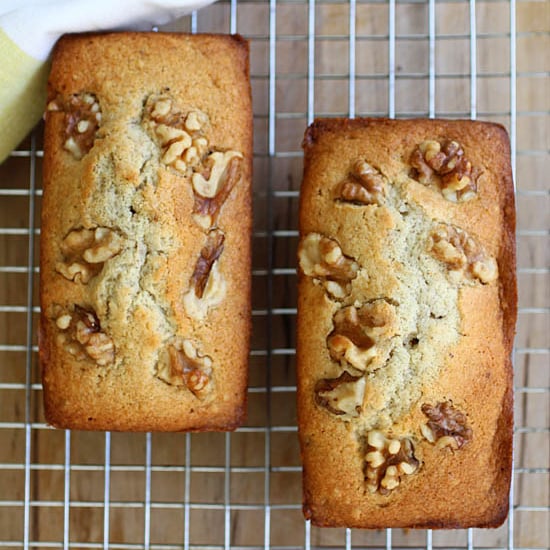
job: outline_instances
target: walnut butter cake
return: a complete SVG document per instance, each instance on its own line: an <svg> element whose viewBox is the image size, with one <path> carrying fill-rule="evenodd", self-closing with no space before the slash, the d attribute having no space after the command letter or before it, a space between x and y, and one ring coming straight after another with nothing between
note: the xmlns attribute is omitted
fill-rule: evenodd
<svg viewBox="0 0 550 550"><path fill-rule="evenodd" d="M252 116L247 42L237 36L195 35L160 33L110 33L65 36L57 43L52 64L46 120L40 268L40 348L46 420L54 426L66 428L144 431L234 429L245 416L250 320L250 267Z"/></svg>
<svg viewBox="0 0 550 550"><path fill-rule="evenodd" d="M507 515L512 456L512 382L511 353L516 320L515 215L508 136L501 126L469 121L357 119L318 119L308 128L304 139L305 163L300 206L299 280L297 354L299 435L304 469L304 512L316 525L372 528L393 527L455 528L498 526Z"/></svg>

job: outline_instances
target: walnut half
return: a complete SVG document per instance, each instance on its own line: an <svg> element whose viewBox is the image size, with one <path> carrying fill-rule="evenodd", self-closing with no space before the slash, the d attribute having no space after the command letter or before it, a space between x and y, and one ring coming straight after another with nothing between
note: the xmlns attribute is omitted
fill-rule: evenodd
<svg viewBox="0 0 550 550"><path fill-rule="evenodd" d="M322 283L331 298L344 299L351 291L351 281L357 277L359 266L355 260L344 255L340 246L336 240L317 233L309 233L300 242L298 251L299 265L305 275L312 277Z"/></svg>
<svg viewBox="0 0 550 550"><path fill-rule="evenodd" d="M206 157L203 170L199 172L195 172L192 177L192 183L195 197L193 209L193 218L203 229L207 230L215 226L222 207L229 196L233 188L240 180L243 154L233 151L221 152L216 151Z"/></svg>
<svg viewBox="0 0 550 550"><path fill-rule="evenodd" d="M351 375L347 372L343 372L338 378L332 379L322 379L317 382L314 389L315 395L315 402L320 406L326 409L333 414L340 416L346 419L358 417L361 413L366 382L364 377L356 377Z"/></svg>
<svg viewBox="0 0 550 550"><path fill-rule="evenodd" d="M193 318L201 319L205 317L208 309L215 306L220 303L225 294L226 286L225 280L222 275L219 268L219 259L223 251L225 237L221 231L212 231L208 236L206 244L201 250L200 255L196 263L190 282L190 289L184 296L183 301L186 312Z"/></svg>
<svg viewBox="0 0 550 550"><path fill-rule="evenodd" d="M55 270L69 280L85 284L94 276L100 272L105 262L118 254L122 248L122 239L117 232L105 227L75 229L69 232L60 245L60 249L63 256L63 261L56 264Z"/></svg>
<svg viewBox="0 0 550 550"><path fill-rule="evenodd" d="M447 447L454 449L460 449L470 441L472 437L472 430L467 424L466 415L456 408L449 402L440 402L435 405L425 404L422 405L421 410L428 418L428 422L421 425L421 431L423 435L429 442L434 443L440 448Z"/></svg>
<svg viewBox="0 0 550 550"><path fill-rule="evenodd" d="M347 178L337 187L336 194L336 200L361 205L380 204L384 195L384 181L381 173L364 160L359 158L354 164Z"/></svg>
<svg viewBox="0 0 550 550"><path fill-rule="evenodd" d="M411 440L407 438L395 438L387 437L381 432L377 430L370 430L367 435L367 448L365 456L365 473L367 490L371 493L378 493L382 495L387 495L399 486L403 477L416 473L420 467L420 463L414 455L414 448Z"/></svg>
<svg viewBox="0 0 550 550"><path fill-rule="evenodd" d="M388 340L396 333L397 323L395 308L384 300L380 299L366 304L359 308L354 305L342 308L335 313L333 319L334 329L327 338L327 345L332 359L339 362L345 369L350 367L364 374L371 366L380 366L385 360L389 351Z"/></svg>
<svg viewBox="0 0 550 550"><path fill-rule="evenodd" d="M158 144L161 151L161 162L182 174L188 174L200 165L208 151L208 143L203 132L208 123L208 116L200 110L190 110L186 112L179 109L172 98L167 95L152 95L146 100L143 117L143 125Z"/></svg>
<svg viewBox="0 0 550 550"><path fill-rule="evenodd" d="M101 330L99 319L93 310L75 305L73 312L64 312L55 319L56 327L61 331L58 336L59 343L72 355L78 360L92 359L98 366L106 366L114 362L115 350L113 340Z"/></svg>
<svg viewBox="0 0 550 550"><path fill-rule="evenodd" d="M411 155L410 163L413 168L413 177L425 185L436 185L447 200L454 202L463 202L475 198L477 191L477 179L479 175L479 170L473 168L471 162L465 157L463 148L458 142L448 139L440 141L427 140L418 145Z"/></svg>
<svg viewBox="0 0 550 550"><path fill-rule="evenodd" d="M161 380L169 385L186 387L197 397L202 398L211 386L212 360L209 356L201 354L194 343L189 340L184 339L168 346L166 356L157 365L156 376Z"/></svg>
<svg viewBox="0 0 550 550"><path fill-rule="evenodd" d="M498 278L498 269L496 260L487 254L481 246L463 230L450 224L440 223L431 231L429 250L434 257L446 264L448 268L454 275L461 275L471 279L476 279L485 284L492 282Z"/></svg>

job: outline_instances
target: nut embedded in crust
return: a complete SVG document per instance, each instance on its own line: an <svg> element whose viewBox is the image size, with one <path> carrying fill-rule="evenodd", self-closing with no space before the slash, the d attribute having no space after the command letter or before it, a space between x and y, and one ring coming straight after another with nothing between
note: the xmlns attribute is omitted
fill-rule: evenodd
<svg viewBox="0 0 550 550"><path fill-rule="evenodd" d="M208 143L204 136L204 131L208 124L208 118L206 114L198 110L191 110L187 112L181 111L169 95L150 95L145 102L143 117L143 124L151 136L158 144L161 151L161 161L164 165L169 166L181 174L190 175L194 169L200 166L207 151Z"/></svg>
<svg viewBox="0 0 550 550"><path fill-rule="evenodd" d="M397 331L397 321L394 307L382 299L365 304L358 309L355 305L343 307L335 313L333 319L334 330L330 333L327 339L327 345L332 359L339 362L345 368L352 367L358 371L363 372L367 371L373 362L378 366L379 361L374 359L385 359L385 344Z"/></svg>
<svg viewBox="0 0 550 550"><path fill-rule="evenodd" d="M48 103L47 112L62 111L65 115L64 144L64 149L71 153L75 159L80 160L90 151L93 146L102 116L98 99L94 94L86 92L87 93L76 94L66 97L59 95Z"/></svg>
<svg viewBox="0 0 550 550"><path fill-rule="evenodd" d="M190 281L190 289L184 296L183 301L186 312L192 317L196 319L203 319L209 309L219 304L225 295L226 284L219 268L219 259L223 251L224 242L225 236L220 230L210 232L207 240L206 245L202 248Z"/></svg>
<svg viewBox="0 0 550 550"><path fill-rule="evenodd" d="M420 467L420 463L414 455L414 448L411 440L407 438L396 438L388 437L378 430L372 430L367 433L367 446L365 456L365 479L367 490L371 493L378 493L382 495L387 495L399 486L403 477L416 473Z"/></svg>
<svg viewBox="0 0 550 550"><path fill-rule="evenodd" d="M195 294L198 298L202 298L204 293L207 282L213 265L219 258L223 251L225 236L221 231L213 231L208 237L206 245L202 248L193 273L191 279Z"/></svg>
<svg viewBox="0 0 550 550"><path fill-rule="evenodd" d="M344 255L340 246L336 240L317 233L310 233L301 240L298 251L299 265L305 275L312 277L322 283L331 298L344 299L351 291L351 281L357 277L359 266L355 260Z"/></svg>
<svg viewBox="0 0 550 550"><path fill-rule="evenodd" d="M336 195L336 199L340 201L360 205L381 204L384 194L384 180L380 172L373 167L363 159L359 159L354 164L348 176L337 188Z"/></svg>
<svg viewBox="0 0 550 550"><path fill-rule="evenodd" d="M122 250L122 239L116 231L105 227L99 227L90 229L84 228L70 231L61 243L60 248L64 261L56 263L55 270L70 281L85 284L102 270L105 262L117 255Z"/></svg>
<svg viewBox="0 0 550 550"><path fill-rule="evenodd" d="M348 419L358 417L361 413L366 382L364 377L355 377L344 371L337 379L322 379L317 382L315 386L315 402L320 406L326 409L333 414L337 415L343 419Z"/></svg>
<svg viewBox="0 0 550 550"><path fill-rule="evenodd" d="M99 366L106 366L114 362L115 354L115 347L112 339L102 331L98 317L93 310L75 305L73 312L62 312L55 320L56 326L60 330L59 341L66 350L78 360L92 359Z"/></svg>
<svg viewBox="0 0 550 550"><path fill-rule="evenodd" d="M466 415L456 408L449 402L439 402L434 406L427 403L423 404L421 408L422 412L428 417L428 423L421 425L421 431L423 435L429 442L435 443L438 448L449 447L452 449L460 449L470 441L472 437L472 430L467 424L467 420Z"/></svg>
<svg viewBox="0 0 550 550"><path fill-rule="evenodd" d="M411 155L410 163L413 168L412 177L425 185L436 185L447 200L454 202L464 202L475 197L477 193L477 181L480 171L472 167L471 163L465 156L462 146L456 141L446 139L441 141L427 140L418 145Z"/></svg>
<svg viewBox="0 0 550 550"><path fill-rule="evenodd" d="M230 193L241 177L242 155L234 151L230 151L223 153L215 152L208 156L206 165L203 173L194 173L192 179L194 194L193 218L203 229L207 230L216 225L221 210Z"/></svg>
<svg viewBox="0 0 550 550"><path fill-rule="evenodd" d="M194 343L189 340L182 340L174 344L168 346L166 356L161 360L157 366L156 376L161 380L169 385L186 387L197 397L202 398L211 386L212 360L209 356L201 354Z"/></svg>
<svg viewBox="0 0 550 550"><path fill-rule="evenodd" d="M440 223L430 232L430 239L429 252L437 259L445 263L450 271L471 279L476 279L485 284L492 282L498 278L498 267L495 259L487 254L481 246L463 230L450 224Z"/></svg>

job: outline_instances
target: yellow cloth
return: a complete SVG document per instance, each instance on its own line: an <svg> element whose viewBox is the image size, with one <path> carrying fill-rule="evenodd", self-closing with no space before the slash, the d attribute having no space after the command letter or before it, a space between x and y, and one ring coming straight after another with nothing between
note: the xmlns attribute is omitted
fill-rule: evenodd
<svg viewBox="0 0 550 550"><path fill-rule="evenodd" d="M23 139L40 119L45 109L46 95L46 85L48 73L48 64L33 58L24 52L0 28L0 162L3 162L10 153Z"/></svg>

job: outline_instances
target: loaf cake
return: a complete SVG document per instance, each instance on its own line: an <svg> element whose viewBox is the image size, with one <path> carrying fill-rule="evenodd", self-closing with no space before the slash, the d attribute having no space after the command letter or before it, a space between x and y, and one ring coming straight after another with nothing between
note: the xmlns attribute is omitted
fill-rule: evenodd
<svg viewBox="0 0 550 550"><path fill-rule="evenodd" d="M500 125L468 121L358 119L316 119L304 137L304 173L300 201L299 281L297 330L298 424L303 464L304 512L314 525L368 528L457 528L498 526L507 515L512 458L512 374L511 359L517 304L515 269L515 213L508 136Z"/></svg>
<svg viewBox="0 0 550 550"><path fill-rule="evenodd" d="M62 36L55 49L48 86L45 139L40 268L41 319L39 344L46 422L62 428L133 431L228 430L240 425L245 417L250 323L250 271L252 116L247 42L239 36L191 35L162 33L112 33Z"/></svg>

